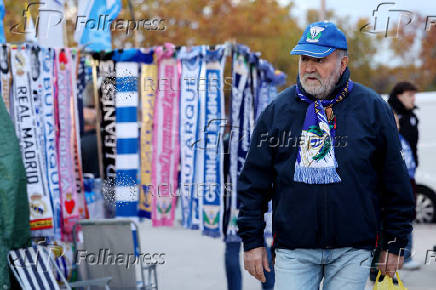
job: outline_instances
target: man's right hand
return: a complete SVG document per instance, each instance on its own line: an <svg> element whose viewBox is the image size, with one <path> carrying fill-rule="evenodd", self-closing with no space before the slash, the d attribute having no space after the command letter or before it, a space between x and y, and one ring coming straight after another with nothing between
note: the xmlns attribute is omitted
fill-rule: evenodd
<svg viewBox="0 0 436 290"><path fill-rule="evenodd" d="M267 282L264 274L264 269L269 272L271 271L269 266L266 249L265 247L258 247L245 252L244 253L244 269L246 270L253 276L258 280L262 282Z"/></svg>

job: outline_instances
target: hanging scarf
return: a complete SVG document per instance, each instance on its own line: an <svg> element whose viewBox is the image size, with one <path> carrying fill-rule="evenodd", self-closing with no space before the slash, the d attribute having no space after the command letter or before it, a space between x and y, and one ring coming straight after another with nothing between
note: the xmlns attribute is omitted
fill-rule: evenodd
<svg viewBox="0 0 436 290"><path fill-rule="evenodd" d="M153 62L153 52L150 53L150 58L147 64L143 64L141 68L141 93L142 115L141 138L141 175L140 200L138 210L138 216L151 219L152 209L152 193L151 189L152 179L152 139L153 123L155 94L157 87L157 66Z"/></svg>
<svg viewBox="0 0 436 290"><path fill-rule="evenodd" d="M156 94L154 115L153 142L153 153L152 180L153 192L152 215L152 222L153 226L172 226L174 221L177 184L178 178L177 174L180 155L179 138L179 93L180 71L180 62L174 56L174 45L166 43L164 51L163 47L158 47L155 52L158 62L158 90Z"/></svg>
<svg viewBox="0 0 436 290"><path fill-rule="evenodd" d="M10 107L10 69L9 50L9 46L6 44L4 44L0 46L0 65L1 87L1 91L4 103L9 113ZM1 34L1 29L0 32Z"/></svg>
<svg viewBox="0 0 436 290"><path fill-rule="evenodd" d="M62 241L72 241L72 228L79 218L79 211L75 172L75 162L73 149L74 136L73 134L74 126L73 122L72 97L73 92L72 87L72 59L70 49L56 49L55 65L57 80L56 100L57 106L58 127L59 133L57 140L57 144L59 164L60 185L61 191L62 217L63 228L62 229Z"/></svg>
<svg viewBox="0 0 436 290"><path fill-rule="evenodd" d="M193 47L190 52L186 47L183 47L178 56L181 60L182 67L181 86L180 125L181 167L180 179L181 178L180 196L181 200L182 224L185 228L191 229L193 225L193 208L198 211L198 197L194 195L196 187L195 182L196 171L195 169L197 150L196 142L198 139L198 127L199 101L199 88L200 74L204 56L203 47Z"/></svg>
<svg viewBox="0 0 436 290"><path fill-rule="evenodd" d="M204 104L204 146L202 151L204 155L204 168L203 172L204 176L203 185L201 198L202 202L201 206L202 212L201 216L202 220L202 234L214 237L220 236L220 232L222 205L222 200L224 189L223 162L223 142L222 137L224 132L225 116L224 106L223 77L225 61L225 47L218 47L214 50L207 49L206 54L206 86Z"/></svg>
<svg viewBox="0 0 436 290"><path fill-rule="evenodd" d="M30 48L23 46L18 47L13 46L11 50L11 54L12 72L14 76L14 85L13 89L14 93L13 112L15 126L17 135L20 142L21 151L26 171L27 188L30 210L30 224L32 232L32 236L53 236L53 216L50 203L50 197L44 190L42 175L41 161L38 154L38 142L35 113L31 91L29 75L31 66L30 63Z"/></svg>
<svg viewBox="0 0 436 290"><path fill-rule="evenodd" d="M272 70L272 65L268 61L261 59L258 64L259 77L258 88L258 93L257 100L255 103L255 119L257 119L265 108L266 108L270 101L270 92L271 80L269 77L269 71Z"/></svg>
<svg viewBox="0 0 436 290"><path fill-rule="evenodd" d="M42 49L42 85L42 109L41 109L44 132L45 158L45 166L47 178L48 191L50 195L53 210L54 222L54 240L61 240L61 211L60 192L58 164L58 160L55 141L56 139L55 118L54 97L54 80L53 76L54 70L54 50L50 48L48 49Z"/></svg>
<svg viewBox="0 0 436 290"><path fill-rule="evenodd" d="M37 141L36 146L38 159L42 169L41 172L41 178L45 194L50 196L48 185L48 177L44 169L48 167L47 166L45 160L45 151L44 128L43 122L42 103L42 76L41 78L42 70L42 58L41 49L37 44L28 45L28 49L30 57L31 68L30 73L30 85L33 105L32 105L35 118L36 139Z"/></svg>
<svg viewBox="0 0 436 290"><path fill-rule="evenodd" d="M199 100L198 111L197 138L194 145L196 148L195 164L194 166L195 170L194 183L194 192L191 201L191 229L196 230L203 228L201 216L202 214L202 205L203 199L202 199L204 179L204 150L205 142L204 138L205 116L206 82L206 67L204 57L200 70L200 77L198 83L198 102ZM204 56L206 52L206 47L202 46Z"/></svg>
<svg viewBox="0 0 436 290"><path fill-rule="evenodd" d="M79 52L75 48L71 49L72 63L72 91L71 104L72 112L71 110L72 124L72 137L74 160L75 180L77 193L78 211L82 219L87 219L89 216L88 210L86 204L84 191L83 176L81 153L81 148L79 116L77 79L78 72Z"/></svg>
<svg viewBox="0 0 436 290"><path fill-rule="evenodd" d="M325 184L342 182L336 171L337 165L334 152L334 148L336 124L336 119L334 118L329 122L326 115L325 109L330 108L335 104L343 100L351 91L353 87L353 82L347 78L346 83L332 99L319 100L310 98L303 93L300 84L296 86L297 96L303 101L309 104L302 129L300 145L295 165L294 181L312 184ZM343 75L349 75L348 69Z"/></svg>
<svg viewBox="0 0 436 290"><path fill-rule="evenodd" d="M138 124L136 119L138 108L138 70L141 63L151 64L153 61L153 53L144 53L139 49L127 49L120 51L114 51L112 55L112 59L117 62L116 69L117 76L116 83L117 90L116 97L116 114L117 126L120 130L116 129L117 134L116 187L116 216L136 216L143 213L143 204L138 204L138 185L139 156L138 145L139 141L138 132ZM148 137L151 145L151 124L149 124L150 132L144 131L143 139ZM122 135L125 130L132 132L136 132L136 137ZM151 159L149 169L144 168L148 175L151 175ZM126 162L127 159L137 159L138 161L132 162ZM142 153L146 153L147 148L143 147ZM149 197L151 196L151 192L145 192ZM151 147L148 153L151 158ZM147 162L145 158L140 161ZM151 211L151 202L149 202L150 208ZM146 129L146 125L141 129ZM143 114L147 113L146 109ZM149 181L148 185L152 184Z"/></svg>
<svg viewBox="0 0 436 290"><path fill-rule="evenodd" d="M238 154L243 152L240 149L242 137L244 139L244 133L243 126L240 126L246 115L244 111L244 90L248 87L249 73L250 68L247 57L249 53L249 49L245 46L239 45L233 53L232 99L231 114L231 118L232 128L230 142L230 152L231 156L230 161L230 174L232 190L231 189L230 218L227 230L227 241L240 241L240 238L237 234L238 229L237 224L238 211L237 192L237 179L246 156L241 156Z"/></svg>
<svg viewBox="0 0 436 290"><path fill-rule="evenodd" d="M115 202L114 191L115 185L115 181L116 137L115 95L116 91L115 84L115 63L111 59L111 54L103 54L96 57L100 58L99 65L98 75L94 81L94 85L99 87L98 96L98 102L96 102L97 115L101 117L101 122L99 123L100 131L100 136L97 137L101 140L101 143L99 149L102 160L101 161L100 168L102 168L103 191L106 199L113 203Z"/></svg>
<svg viewBox="0 0 436 290"><path fill-rule="evenodd" d="M117 145L116 168L115 196L116 208L116 217L127 217L137 216L138 196L138 170L139 164L138 141L138 127L137 118L138 96L138 63L134 62L118 62L116 65L116 100L115 104L116 108L116 135Z"/></svg>
<svg viewBox="0 0 436 290"><path fill-rule="evenodd" d="M41 160L41 165L44 169L46 166L45 161L44 150L45 146L44 141L44 130L43 126L42 113L42 101L41 97L42 91L42 60L41 49L36 45L29 45L31 67L30 76L33 107L35 118L36 138L37 136L38 159ZM47 177L44 170L42 172L42 178L45 192L48 192L48 188Z"/></svg>

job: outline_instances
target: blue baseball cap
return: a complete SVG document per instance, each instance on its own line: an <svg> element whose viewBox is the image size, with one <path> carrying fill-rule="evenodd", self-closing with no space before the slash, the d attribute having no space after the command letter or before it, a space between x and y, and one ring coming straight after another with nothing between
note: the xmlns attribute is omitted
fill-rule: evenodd
<svg viewBox="0 0 436 290"><path fill-rule="evenodd" d="M293 48L290 54L295 55L306 55L317 58L322 58L327 56L337 49L342 49L347 50L347 42L346 37L342 31L337 28L335 24L325 21L320 22L316 22L308 25L303 34L297 45Z"/></svg>

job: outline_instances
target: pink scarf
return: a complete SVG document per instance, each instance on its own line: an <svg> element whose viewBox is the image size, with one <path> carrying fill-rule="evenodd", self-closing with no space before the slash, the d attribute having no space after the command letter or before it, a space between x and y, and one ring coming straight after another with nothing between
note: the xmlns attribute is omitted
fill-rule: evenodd
<svg viewBox="0 0 436 290"><path fill-rule="evenodd" d="M72 116L72 83L71 79L72 75L72 59L70 49L56 49L55 67L56 85L56 93L55 95L57 107L57 124L58 132L56 142L58 152L60 185L61 192L62 232L62 241L72 241L72 227L79 218L77 199L77 192L75 176L75 167L73 147L73 140L74 136L73 131L74 126Z"/></svg>
<svg viewBox="0 0 436 290"><path fill-rule="evenodd" d="M178 178L177 173L180 155L179 138L179 100L180 90L179 90L181 66L180 61L173 57L174 53L174 45L167 43L164 48L158 47L155 52L158 64L158 87L156 95L154 110L154 116L152 170L152 226L172 226L174 221L177 185Z"/></svg>

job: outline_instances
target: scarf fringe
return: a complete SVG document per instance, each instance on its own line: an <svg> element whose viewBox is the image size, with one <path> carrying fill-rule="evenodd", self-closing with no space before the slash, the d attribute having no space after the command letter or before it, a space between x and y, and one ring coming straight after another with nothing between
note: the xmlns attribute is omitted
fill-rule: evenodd
<svg viewBox="0 0 436 290"><path fill-rule="evenodd" d="M320 184L337 183L341 182L341 179L337 173L335 167L331 167L327 168L323 167L320 168L302 167L296 164L295 166L294 181L307 183L308 184Z"/></svg>

